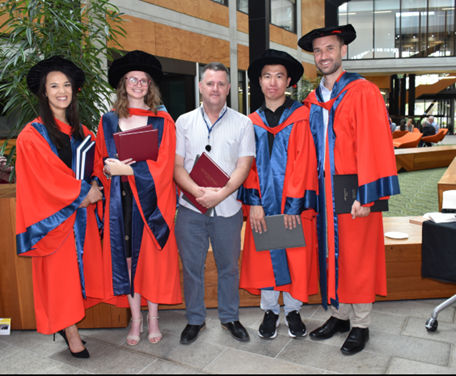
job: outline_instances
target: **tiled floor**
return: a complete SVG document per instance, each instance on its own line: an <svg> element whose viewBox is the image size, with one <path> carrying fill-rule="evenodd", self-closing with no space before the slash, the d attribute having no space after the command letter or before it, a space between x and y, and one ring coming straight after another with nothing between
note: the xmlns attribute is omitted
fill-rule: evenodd
<svg viewBox="0 0 456 376"><path fill-rule="evenodd" d="M425 324L435 306L444 299L374 303L370 332L370 339L364 351L351 357L343 356L339 350L347 334L338 334L329 340L321 342L311 341L308 336L303 339L290 339L282 315L277 338L271 341L261 340L256 332L264 314L259 308L241 308L241 322L247 327L251 337L250 342L242 343L231 338L227 331L222 329L215 309L208 310L207 327L200 335L199 339L191 345L180 345L179 340L180 333L186 324L185 311L160 311L160 326L163 333L162 341L155 345L148 343L146 330L139 345L131 347L125 343L128 329L81 330L81 334L86 341L92 358L80 360L72 357L60 337L54 343L51 336L45 336L33 331L15 331L9 336L0 336L0 373L140 373L144 374L163 373L343 373L456 373L456 337L455 306L443 310L438 318L439 326L435 333L427 332ZM300 310L307 328L310 332L323 323L329 316L320 306L305 306Z"/></svg>
<svg viewBox="0 0 456 376"><path fill-rule="evenodd" d="M257 331L264 313L258 308L241 308L241 322L248 328L251 338L249 343L241 343L231 338L227 332L221 328L216 309L208 310L207 327L196 342L187 346L179 344L179 336L186 324L185 311L160 311L160 326L164 336L159 345L148 344L146 332L142 334L142 340L138 346L131 347L126 344L127 329L80 330L92 358L80 360L72 357L60 337L53 342L52 337L39 334L35 331L15 331L9 336L0 336L0 373L139 373L143 374L186 373L305 373L385 373L389 374L432 373L456 373L456 337L455 306L445 310L438 316L439 326L436 333L427 332L424 325L441 299L375 303L369 340L364 351L351 357L343 356L339 350L345 339L345 334L338 334L328 341L314 342L307 337L298 340L289 338L282 314L278 337L271 341L260 340ZM319 306L315 305L306 306L300 311L309 332L321 325L330 315ZM444 144L456 144L456 136L446 136Z"/></svg>

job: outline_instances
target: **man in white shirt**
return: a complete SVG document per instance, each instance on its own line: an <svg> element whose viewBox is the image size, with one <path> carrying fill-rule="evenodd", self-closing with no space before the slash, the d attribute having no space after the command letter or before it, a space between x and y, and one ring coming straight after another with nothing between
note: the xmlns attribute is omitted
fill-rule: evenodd
<svg viewBox="0 0 456 376"><path fill-rule="evenodd" d="M181 196L179 200L179 208L176 223L176 238L183 266L184 284L184 294L188 324L182 333L180 342L184 344L192 343L197 339L199 332L205 328L206 309L204 303L204 269L210 238L218 273L218 313L223 328L229 330L233 338L242 341L249 341L249 334L239 321L239 275L238 264L241 242L240 234L243 221L242 204L236 199L238 189L248 175L255 153L255 143L253 126L250 119L226 106L226 98L230 90L229 73L226 67L220 63L210 63L203 68L199 86L203 101L202 106L180 117L176 123L176 153L174 178L179 187L195 197L198 203L209 210L205 215ZM231 178L223 188L199 187L189 176L197 156L206 152Z"/></svg>
<svg viewBox="0 0 456 376"><path fill-rule="evenodd" d="M429 116L428 120L429 124L433 126L435 130L435 133L438 133L439 131L439 126L437 122L436 123L433 116Z"/></svg>

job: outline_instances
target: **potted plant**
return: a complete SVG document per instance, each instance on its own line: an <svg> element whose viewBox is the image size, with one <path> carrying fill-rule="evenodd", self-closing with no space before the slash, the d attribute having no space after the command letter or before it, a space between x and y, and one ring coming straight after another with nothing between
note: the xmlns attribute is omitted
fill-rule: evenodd
<svg viewBox="0 0 456 376"><path fill-rule="evenodd" d="M10 140L18 135L25 125L38 116L38 100L29 90L26 83L26 76L30 68L41 60L57 55L70 60L83 69L86 75L86 82L79 94L79 111L81 122L94 132L96 130L101 114L110 110L110 97L114 92L108 84L106 78L107 62L120 46L117 40L119 36L126 36L121 24L123 20L119 9L107 0L89 0L82 2L71 0L4 0L0 5L0 19L5 20L0 26L0 101L4 104L2 116L6 116L12 124L6 140L0 148L0 157L5 155ZM9 182L14 181L14 169L15 145L9 149L7 159L0 166L1 170L10 169Z"/></svg>

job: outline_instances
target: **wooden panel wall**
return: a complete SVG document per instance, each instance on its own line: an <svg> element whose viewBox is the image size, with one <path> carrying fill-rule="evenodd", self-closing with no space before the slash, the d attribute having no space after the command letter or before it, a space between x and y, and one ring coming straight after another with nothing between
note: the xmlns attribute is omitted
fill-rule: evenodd
<svg viewBox="0 0 456 376"><path fill-rule="evenodd" d="M305 62L302 62L304 69L304 75L309 78L313 79L317 77L317 69L314 64L309 63Z"/></svg>
<svg viewBox="0 0 456 376"><path fill-rule="evenodd" d="M247 46L242 45L238 44L238 69L246 71L248 69L249 63L249 47Z"/></svg>
<svg viewBox="0 0 456 376"><path fill-rule="evenodd" d="M237 30L245 33L249 33L249 26L248 15L242 12L237 11Z"/></svg>
<svg viewBox="0 0 456 376"><path fill-rule="evenodd" d="M130 16L124 16L124 18L130 20L123 25L128 38L118 39L124 50L131 51L131 50L140 49L158 56L194 62L206 63L217 61L230 67L229 55L230 49L228 41L219 39L177 28ZM144 30L149 30L145 34Z"/></svg>
<svg viewBox="0 0 456 376"><path fill-rule="evenodd" d="M229 27L229 12L228 7L210 0L141 0L143 1L169 9L214 23Z"/></svg>
<svg viewBox="0 0 456 376"><path fill-rule="evenodd" d="M127 51L140 50L147 52L154 55L156 54L155 49L155 23L150 21L128 15L121 16L125 21L122 26L126 33L126 38L118 37L118 40L123 50Z"/></svg>
<svg viewBox="0 0 456 376"><path fill-rule="evenodd" d="M184 30L178 29L172 27L157 23L155 27L156 31L156 54L160 56L196 62L205 63L216 61L220 62L227 66L230 66L230 46L229 41L223 40Z"/></svg>
<svg viewBox="0 0 456 376"><path fill-rule="evenodd" d="M1 245L0 282L0 317L12 318L12 329L32 329L36 328L33 298L32 277L32 266L30 260L16 255L16 240L15 235L16 211L15 186L5 185L0 185L0 216L1 220L0 233Z"/></svg>
<svg viewBox="0 0 456 376"><path fill-rule="evenodd" d="M295 49L297 48L297 41L298 36L294 33L288 31L277 26L270 24L269 28L270 36L270 41L289 47Z"/></svg>
<svg viewBox="0 0 456 376"><path fill-rule="evenodd" d="M1 241L0 256L0 317L12 318L12 330L36 329L36 322L34 306L32 271L32 261L30 257L16 256L16 185L0 184L0 237ZM125 327L129 324L130 311L124 308L119 308L106 304L101 304L86 310L86 318L77 325L81 328Z"/></svg>
<svg viewBox="0 0 456 376"><path fill-rule="evenodd" d="M302 22L302 33L299 37L306 34L316 28L321 28L325 26L325 0L302 0L301 12Z"/></svg>
<svg viewBox="0 0 456 376"><path fill-rule="evenodd" d="M390 85L391 81L390 80L390 76L365 76L364 78L369 81L373 83L379 87L379 89L391 90L390 89Z"/></svg>
<svg viewBox="0 0 456 376"><path fill-rule="evenodd" d="M301 14L302 20L302 26L301 35L298 36L298 38L317 28L321 28L325 26L325 0L302 0ZM307 51L303 53L308 53Z"/></svg>
<svg viewBox="0 0 456 376"><path fill-rule="evenodd" d="M3 15L5 16L0 16L0 25L7 21L8 17L7 15ZM1 31L3 32L5 29L6 31L6 27L2 28L0 30Z"/></svg>

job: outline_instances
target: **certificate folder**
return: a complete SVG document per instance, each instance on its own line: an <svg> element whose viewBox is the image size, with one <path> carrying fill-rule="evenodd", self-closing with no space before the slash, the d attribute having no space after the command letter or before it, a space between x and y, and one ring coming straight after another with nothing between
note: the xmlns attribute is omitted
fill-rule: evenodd
<svg viewBox="0 0 456 376"><path fill-rule="evenodd" d="M256 249L258 251L301 247L305 247L305 241L302 224L296 223L296 228L288 229L290 228L285 228L284 221L284 215L265 216L267 231L263 231L261 234L252 230Z"/></svg>
<svg viewBox="0 0 456 376"><path fill-rule="evenodd" d="M158 130L154 130L151 124L147 126L141 127L126 131L114 133L114 139L117 151L118 159L122 161L131 157L136 162L148 160L156 161L158 156Z"/></svg>
<svg viewBox="0 0 456 376"><path fill-rule="evenodd" d="M356 199L358 190L358 178L356 174L350 174L346 175L333 175L334 188L334 192L335 208L336 214L347 214L351 213L353 203ZM370 207L370 212L374 212L389 211L388 200L376 200L374 205Z"/></svg>
<svg viewBox="0 0 456 376"><path fill-rule="evenodd" d="M82 151L89 145L91 138L89 134L81 143L76 150L76 169L75 173L76 177L77 180L81 180L81 176L80 171L81 173Z"/></svg>
<svg viewBox="0 0 456 376"><path fill-rule="evenodd" d="M77 180L84 180L90 182L93 171L94 162L95 146L95 141L91 141L91 136L89 135L83 140L79 146L76 151L76 172L75 172Z"/></svg>
<svg viewBox="0 0 456 376"><path fill-rule="evenodd" d="M204 152L196 161L190 174L189 174L193 181L200 187L204 187L221 188L225 186L231 177L213 161L207 153ZM205 214L208 209L199 204L194 196L187 192L182 190L185 200L189 202L204 214Z"/></svg>
<svg viewBox="0 0 456 376"><path fill-rule="evenodd" d="M145 125L147 126L140 127L130 130L119 132L113 134L117 152L118 159L122 161L131 158L136 162L148 160L156 161L158 157L158 130L154 130L152 125ZM128 181L127 176L122 176L122 181Z"/></svg>
<svg viewBox="0 0 456 376"><path fill-rule="evenodd" d="M80 174L81 180L85 180L86 182L90 182L93 171L95 151L95 141L92 141L84 150L81 155L81 170Z"/></svg>

